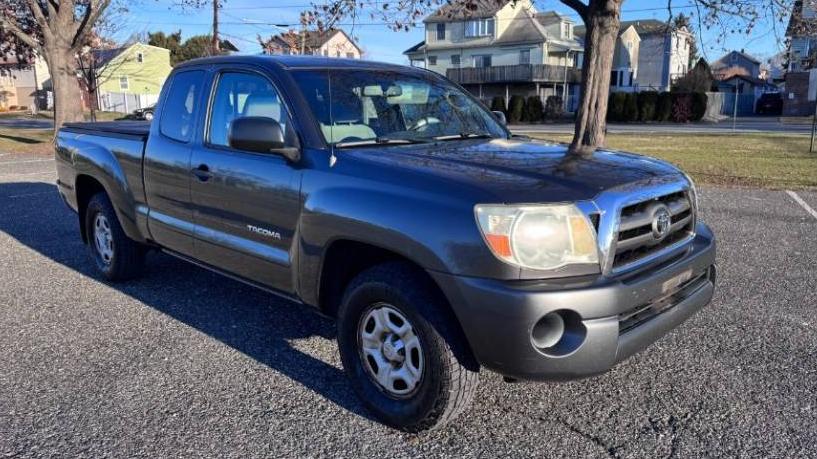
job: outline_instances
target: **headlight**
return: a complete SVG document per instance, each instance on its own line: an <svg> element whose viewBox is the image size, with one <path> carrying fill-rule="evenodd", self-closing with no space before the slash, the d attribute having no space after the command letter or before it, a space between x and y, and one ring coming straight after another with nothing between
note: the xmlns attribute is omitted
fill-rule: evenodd
<svg viewBox="0 0 817 459"><path fill-rule="evenodd" d="M598 264L598 251L595 231L587 217L574 205L505 206L501 205L476 205L476 216L485 241L495 256L504 261L521 267L538 270L551 270L571 264Z"/></svg>

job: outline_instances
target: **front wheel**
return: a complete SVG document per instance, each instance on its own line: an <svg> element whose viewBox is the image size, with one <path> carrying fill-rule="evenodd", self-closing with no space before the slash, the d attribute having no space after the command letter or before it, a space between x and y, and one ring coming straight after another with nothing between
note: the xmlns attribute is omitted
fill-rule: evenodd
<svg viewBox="0 0 817 459"><path fill-rule="evenodd" d="M338 314L338 340L341 358L354 390L367 408L386 424L405 431L414 432L440 427L455 418L473 399L478 383L478 369L445 301L423 274L410 266L400 263L389 263L372 268L358 275L348 287Z"/></svg>
<svg viewBox="0 0 817 459"><path fill-rule="evenodd" d="M145 248L139 243L128 238L120 224L111 202L107 195L102 192L91 197L85 212L85 223L86 233L90 254L98 269L107 280L114 281L127 280L138 276L142 272L145 255Z"/></svg>

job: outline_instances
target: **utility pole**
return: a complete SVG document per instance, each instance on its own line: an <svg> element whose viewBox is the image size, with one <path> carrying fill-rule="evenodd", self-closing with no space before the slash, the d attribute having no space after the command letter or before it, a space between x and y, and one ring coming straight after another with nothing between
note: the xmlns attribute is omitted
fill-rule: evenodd
<svg viewBox="0 0 817 459"><path fill-rule="evenodd" d="M218 0L212 0L213 6L213 22L212 45L212 55L220 55L219 25L219 21L218 17L219 9L219 4Z"/></svg>

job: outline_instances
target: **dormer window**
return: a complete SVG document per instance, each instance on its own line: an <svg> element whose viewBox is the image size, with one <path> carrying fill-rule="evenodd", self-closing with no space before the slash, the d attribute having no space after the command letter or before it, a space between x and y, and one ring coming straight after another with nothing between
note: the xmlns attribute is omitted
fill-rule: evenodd
<svg viewBox="0 0 817 459"><path fill-rule="evenodd" d="M466 23L465 33L466 37L475 37L494 36L495 22L493 18L484 19L470 20Z"/></svg>
<svg viewBox="0 0 817 459"><path fill-rule="evenodd" d="M563 22L562 25L562 38L565 39L572 39L572 28L571 24L567 22Z"/></svg>

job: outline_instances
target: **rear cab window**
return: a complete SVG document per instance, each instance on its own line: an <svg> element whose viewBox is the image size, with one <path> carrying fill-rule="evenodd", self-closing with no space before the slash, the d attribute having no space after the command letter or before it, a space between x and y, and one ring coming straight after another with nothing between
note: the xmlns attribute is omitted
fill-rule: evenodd
<svg viewBox="0 0 817 459"><path fill-rule="evenodd" d="M204 70L193 70L178 73L173 77L169 92L163 104L162 114L160 122L160 131L162 135L177 141L187 143L192 139L195 122L195 110L204 82Z"/></svg>

